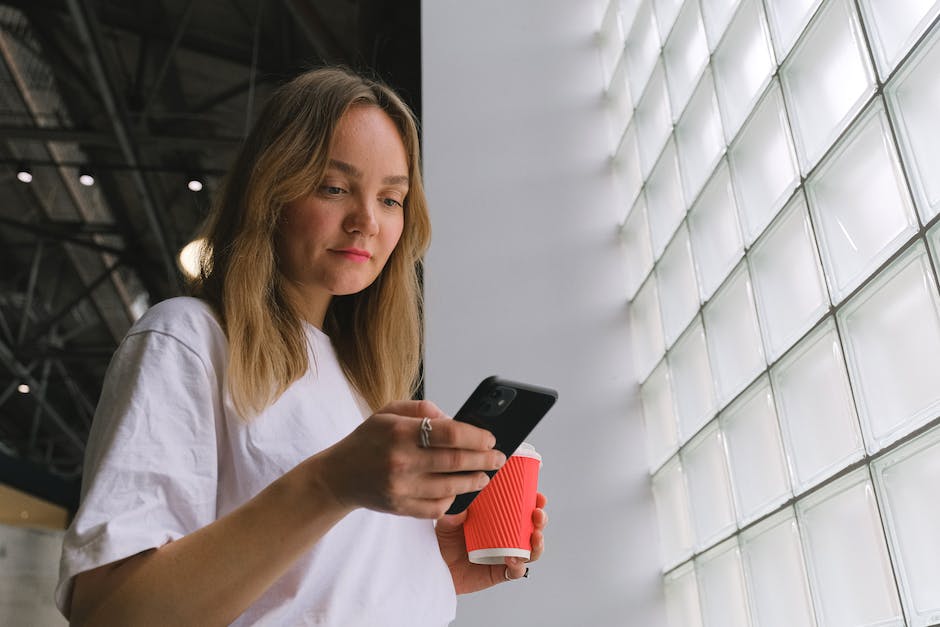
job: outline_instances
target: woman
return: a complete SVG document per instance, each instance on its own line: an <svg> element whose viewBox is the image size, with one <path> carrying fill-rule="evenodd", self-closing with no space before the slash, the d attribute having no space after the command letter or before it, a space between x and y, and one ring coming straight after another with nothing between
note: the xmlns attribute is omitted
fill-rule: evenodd
<svg viewBox="0 0 940 627"><path fill-rule="evenodd" d="M455 596L525 576L527 566L514 558L501 567L469 564L462 534L463 515L443 516L455 494L481 489L504 460L490 433L449 419L430 401L409 401L417 381L420 352L419 289L414 267L428 246L430 228L421 181L417 129L408 107L388 88L338 68L306 72L275 93L246 142L215 205L207 231L208 246L193 298L175 298L156 305L131 328L110 365L87 447L82 504L66 536L56 603L75 625L377 625L445 625L454 618ZM534 518L533 560L543 552L544 499L540 494Z"/></svg>

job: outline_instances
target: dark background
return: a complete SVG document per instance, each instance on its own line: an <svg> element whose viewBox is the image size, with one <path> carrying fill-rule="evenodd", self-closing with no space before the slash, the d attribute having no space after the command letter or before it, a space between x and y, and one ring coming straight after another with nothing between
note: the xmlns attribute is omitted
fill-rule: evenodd
<svg viewBox="0 0 940 627"><path fill-rule="evenodd" d="M85 441L109 358L131 324L149 305L182 293L182 276L176 261L178 251L192 238L254 115L274 87L307 68L338 63L379 76L401 93L420 116L420 1L365 0L24 0L0 3L0 467L0 482L75 510ZM96 178L92 187L80 185L77 176L86 171ZM206 184L201 192L190 191L186 184L194 176ZM32 183L21 183L16 173L25 166L32 173Z"/></svg>

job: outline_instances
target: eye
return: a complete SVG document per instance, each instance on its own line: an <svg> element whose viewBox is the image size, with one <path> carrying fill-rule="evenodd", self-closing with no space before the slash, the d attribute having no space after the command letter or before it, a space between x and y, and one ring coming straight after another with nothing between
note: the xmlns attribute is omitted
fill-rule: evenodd
<svg viewBox="0 0 940 627"><path fill-rule="evenodd" d="M388 207L402 207L402 203L393 198L387 197L382 199L383 204Z"/></svg>
<svg viewBox="0 0 940 627"><path fill-rule="evenodd" d="M340 187L332 185L325 185L320 187L320 191L324 194L330 196L338 196L346 193L346 190Z"/></svg>

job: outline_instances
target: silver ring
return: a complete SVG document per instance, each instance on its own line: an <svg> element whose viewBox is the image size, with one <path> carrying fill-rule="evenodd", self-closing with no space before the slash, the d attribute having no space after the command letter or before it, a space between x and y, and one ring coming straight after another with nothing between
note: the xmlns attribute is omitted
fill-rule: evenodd
<svg viewBox="0 0 940 627"><path fill-rule="evenodd" d="M509 575L509 569L507 566L504 572L504 577L506 581L515 581L518 579L511 578ZM528 578L529 568L527 567L523 575L519 579L524 578Z"/></svg>
<svg viewBox="0 0 940 627"><path fill-rule="evenodd" d="M431 448L430 439L430 435L432 428L430 418L424 417L421 422L419 434L420 439L419 444L419 448Z"/></svg>

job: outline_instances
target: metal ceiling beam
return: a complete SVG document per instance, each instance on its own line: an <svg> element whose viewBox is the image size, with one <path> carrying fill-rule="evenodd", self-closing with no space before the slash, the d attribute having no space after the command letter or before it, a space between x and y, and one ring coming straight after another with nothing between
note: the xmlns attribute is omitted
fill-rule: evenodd
<svg viewBox="0 0 940 627"><path fill-rule="evenodd" d="M29 140L45 142L64 142L111 147L120 145L117 138L112 134L103 132L70 128L52 127L15 126L0 126L0 138L8 140ZM131 133L130 138L138 144L189 150L210 150L215 148L228 149L237 148L242 141L241 137L177 135L156 135L148 133ZM245 85L240 90L244 92L247 88L247 84Z"/></svg>
<svg viewBox="0 0 940 627"><path fill-rule="evenodd" d="M73 309L84 300L90 296L95 289L111 277L111 276L122 264L121 260L109 266L91 282L83 288L81 292L65 305L60 308L56 313L46 318L32 334L21 344L27 346L34 344L42 337L49 333L56 324L72 312Z"/></svg>
<svg viewBox="0 0 940 627"><path fill-rule="evenodd" d="M42 405L49 416L56 424L69 441L76 447L79 452L84 452L85 445L84 438L78 435L65 418L43 397L33 395L36 402ZM0 341L0 362L14 375L33 389L39 389L41 384L32 375L28 369L15 358L9 347L4 343Z"/></svg>
<svg viewBox="0 0 940 627"><path fill-rule="evenodd" d="M74 233L68 232L52 225L34 224L25 223L0 216L0 224L9 227L28 232L42 238L47 238L67 242L96 251L115 255L122 259L127 252L123 249L106 245L85 239Z"/></svg>
<svg viewBox="0 0 940 627"><path fill-rule="evenodd" d="M188 113L197 115L206 113L224 102L240 95L248 91L252 84L251 78L223 90L206 98L200 102L190 107ZM274 82L276 77L273 75L262 75L254 79L253 83L255 87L268 82Z"/></svg>
<svg viewBox="0 0 940 627"><path fill-rule="evenodd" d="M184 36L179 47L188 51L230 63L246 66L251 64L251 49L237 45L230 45L219 41L218 37L202 37L191 33ZM132 17L112 11L108 12L109 7L102 2L101 10L106 12L98 19L104 26L132 35L149 37L155 42L169 43L174 35L161 25L150 23L140 19L138 15ZM67 14L68 10L64 8L60 0L4 0L4 4L14 6L26 12L44 11L50 14ZM266 59L262 59L258 70L275 73L282 72L282 68Z"/></svg>
<svg viewBox="0 0 940 627"><path fill-rule="evenodd" d="M148 98L141 114L141 125L145 125L155 102L164 78L184 34L193 10L195 4L195 0L189 0L188 4L179 20L176 32L151 88L151 92Z"/></svg>
<svg viewBox="0 0 940 627"><path fill-rule="evenodd" d="M294 18L296 22L319 57L324 61L331 64L351 61L351 56L348 52L327 26L323 18L313 3L308 0L282 0L285 6Z"/></svg>
<svg viewBox="0 0 940 627"><path fill-rule="evenodd" d="M125 159L131 167L139 166L139 161L137 148L129 132L128 116L120 99L117 95L109 73L105 67L101 42L100 29L86 0L67 0L70 11L86 51L94 79L98 87L111 121L113 130ZM131 170L131 174L141 200L144 211L157 243L169 287L181 288L180 278L176 270L163 222L159 214L157 195L143 173L137 170Z"/></svg>

